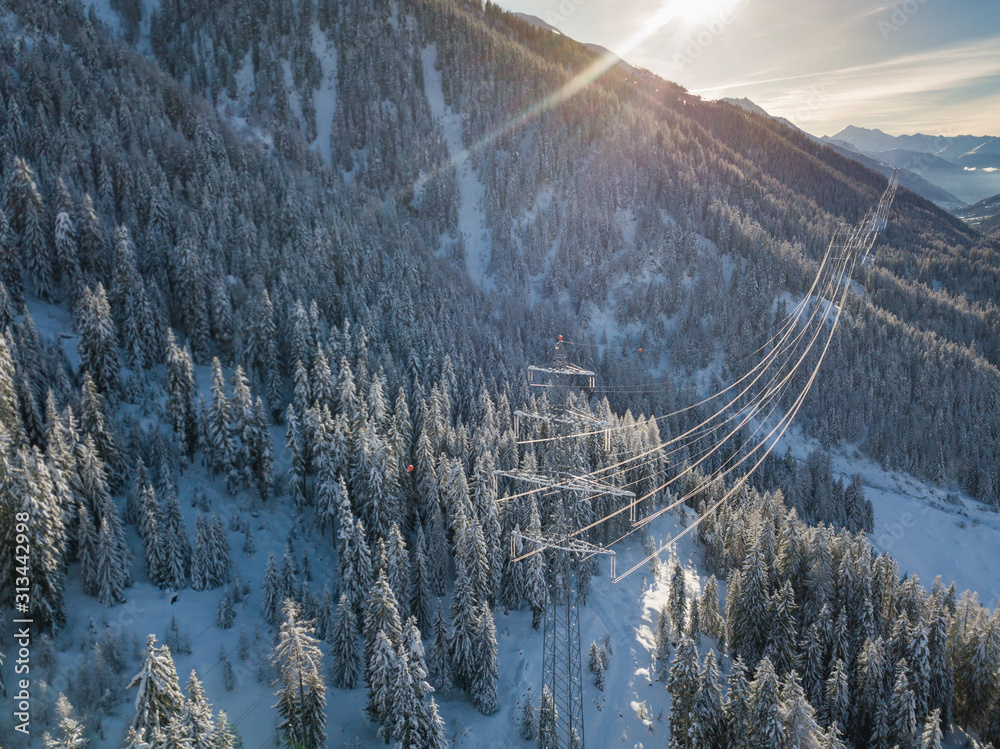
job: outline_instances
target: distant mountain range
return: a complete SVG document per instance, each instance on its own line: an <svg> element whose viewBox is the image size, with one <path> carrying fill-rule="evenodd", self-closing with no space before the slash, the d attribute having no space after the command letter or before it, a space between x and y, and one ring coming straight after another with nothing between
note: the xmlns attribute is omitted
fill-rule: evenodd
<svg viewBox="0 0 1000 749"><path fill-rule="evenodd" d="M894 136L877 129L848 126L835 135L818 137L804 132L788 119L773 116L748 98L723 98L724 102L769 117L803 133L843 155L884 174L890 174L893 168L899 168L899 183L943 208L962 216L968 204L976 204L1000 193L1000 136L945 136L921 134Z"/></svg>
<svg viewBox="0 0 1000 749"><path fill-rule="evenodd" d="M896 165L866 154L847 141L839 141L826 137L820 138L801 130L793 123L785 118L774 116L749 99L745 98L724 98L723 101L748 111L763 115L782 123L831 148L844 156L860 163L867 167L883 174L889 177ZM899 168L900 184L945 209L952 210L962 207L966 202L915 172L905 168Z"/></svg>
<svg viewBox="0 0 1000 749"><path fill-rule="evenodd" d="M849 126L833 136L825 136L819 141L835 146L851 148L877 161L911 171L966 203L975 203L1000 192L1000 136L945 136L921 134L894 136L877 129Z"/></svg>

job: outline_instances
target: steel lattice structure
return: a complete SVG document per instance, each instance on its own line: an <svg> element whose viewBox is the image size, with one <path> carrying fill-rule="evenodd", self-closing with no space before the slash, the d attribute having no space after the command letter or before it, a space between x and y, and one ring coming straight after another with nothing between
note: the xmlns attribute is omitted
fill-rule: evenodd
<svg viewBox="0 0 1000 749"><path fill-rule="evenodd" d="M634 493L597 480L549 471L545 473L496 470L495 475L545 490L546 495L558 495L556 517L551 526L539 535L521 533L512 539L512 559L523 558L525 552L545 552L549 589L549 597L543 632L543 686L550 690L556 709L555 740L551 749L584 749L583 684L580 621L580 572L583 561L595 555L609 555L611 559L611 576L615 574L615 552L581 539L569 520L568 506L570 502L606 495L634 498ZM537 386L594 386L594 374L568 363L558 344L556 358L549 367L529 367L530 384ZM582 427L608 430L610 424L587 414L563 408L559 415L518 411L515 416L518 422L522 419L546 421L553 429L578 430ZM525 546L519 558L515 550L517 539ZM606 443L610 433L605 431Z"/></svg>

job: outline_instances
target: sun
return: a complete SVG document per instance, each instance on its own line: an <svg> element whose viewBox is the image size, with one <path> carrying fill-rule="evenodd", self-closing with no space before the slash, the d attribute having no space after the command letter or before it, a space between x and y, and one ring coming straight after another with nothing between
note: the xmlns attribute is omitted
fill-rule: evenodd
<svg viewBox="0 0 1000 749"><path fill-rule="evenodd" d="M685 31L689 31L697 27L714 22L727 23L730 16L747 4L749 0L668 0L644 24L647 28L652 27L654 31L671 22L678 22Z"/></svg>

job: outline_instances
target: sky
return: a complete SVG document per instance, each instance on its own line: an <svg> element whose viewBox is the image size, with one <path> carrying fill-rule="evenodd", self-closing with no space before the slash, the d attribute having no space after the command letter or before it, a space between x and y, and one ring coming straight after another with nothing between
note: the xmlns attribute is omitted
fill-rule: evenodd
<svg viewBox="0 0 1000 749"><path fill-rule="evenodd" d="M577 40L604 45L630 62L680 84L705 98L747 97L774 115L784 117L815 135L832 135L849 125L881 129L891 134L910 133L1000 135L1000 0L812 0L499 0L498 4L510 10L536 15Z"/></svg>

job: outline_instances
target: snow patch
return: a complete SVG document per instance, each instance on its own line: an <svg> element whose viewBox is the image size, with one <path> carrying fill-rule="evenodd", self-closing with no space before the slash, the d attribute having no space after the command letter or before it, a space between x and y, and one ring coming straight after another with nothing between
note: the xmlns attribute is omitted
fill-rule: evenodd
<svg viewBox="0 0 1000 749"><path fill-rule="evenodd" d="M317 136L312 145L322 153L328 162L331 162L331 136L338 91L337 86L338 54L334 45L319 28L318 24L314 24L312 30L314 50L321 64L323 74L319 89L314 96Z"/></svg>
<svg viewBox="0 0 1000 749"><path fill-rule="evenodd" d="M458 223L459 233L464 242L466 268L472 280L484 288L491 290L495 288L495 281L487 275L487 270L491 256L491 242L484 205L485 201L485 190L469 160L469 154L463 143L462 134L462 116L445 104L441 72L436 69L437 53L435 45L428 45L421 53L425 92L432 115L441 124L451 162L456 169L460 196Z"/></svg>

